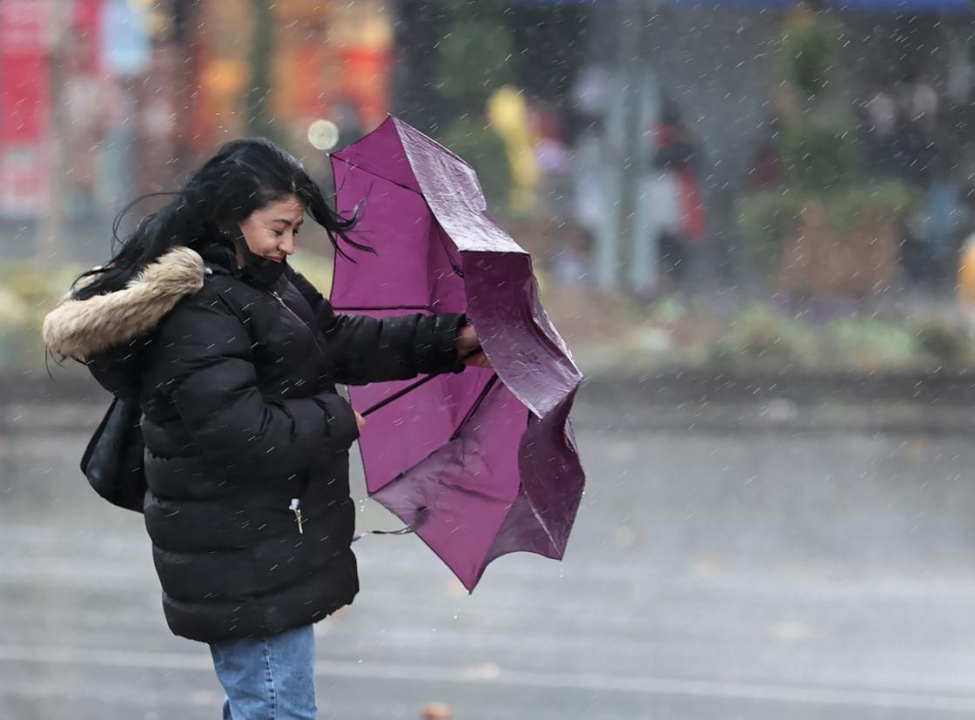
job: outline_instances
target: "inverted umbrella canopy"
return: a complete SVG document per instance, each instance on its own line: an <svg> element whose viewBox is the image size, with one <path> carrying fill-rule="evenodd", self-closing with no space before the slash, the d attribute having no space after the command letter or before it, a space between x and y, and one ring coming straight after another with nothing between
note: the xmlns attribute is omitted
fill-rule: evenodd
<svg viewBox="0 0 975 720"><path fill-rule="evenodd" d="M470 367L462 373L441 375L373 413L359 440L369 495L405 521L472 592L489 562L506 553L526 551L561 560L583 494L584 476L568 416L582 376L538 300L530 256L492 220L474 171L461 159L398 118L390 117L375 131L332 157L339 212L348 216L358 209L359 221L351 237L375 250L375 254L348 248L349 258L337 256L331 299L336 310L386 317L412 312L467 312L494 370ZM352 405L361 410L403 389L403 382L351 388Z"/></svg>

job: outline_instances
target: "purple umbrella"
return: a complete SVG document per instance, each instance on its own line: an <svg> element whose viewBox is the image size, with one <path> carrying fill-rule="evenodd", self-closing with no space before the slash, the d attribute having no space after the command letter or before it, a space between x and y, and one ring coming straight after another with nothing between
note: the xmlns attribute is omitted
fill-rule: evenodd
<svg viewBox="0 0 975 720"><path fill-rule="evenodd" d="M507 553L526 551L561 560L583 494L584 478L568 416L582 376L539 302L530 257L491 218L474 171L461 159L401 120L390 117L378 129L332 157L340 212L349 215L359 206L360 219L352 238L375 249L375 254L348 249L352 261L337 255L331 299L337 310L383 317L411 312L467 312L494 370L470 367L462 373L439 375L373 412L360 440L369 495L403 520L450 568L471 592L491 561ZM404 390L406 383L385 383L350 390L356 408L373 406Z"/></svg>

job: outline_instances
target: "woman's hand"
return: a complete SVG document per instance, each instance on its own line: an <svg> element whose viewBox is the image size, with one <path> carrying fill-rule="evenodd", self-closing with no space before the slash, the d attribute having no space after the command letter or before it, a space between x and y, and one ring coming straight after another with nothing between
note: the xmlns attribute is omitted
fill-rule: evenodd
<svg viewBox="0 0 975 720"><path fill-rule="evenodd" d="M364 427L366 423L365 419L358 411L354 411L356 423L359 430L361 431Z"/></svg>
<svg viewBox="0 0 975 720"><path fill-rule="evenodd" d="M492 366L484 351L479 351L481 346L476 330L473 325L468 324L462 327L459 332L457 342L457 350L459 357L466 358L464 361L465 365L487 368L491 368Z"/></svg>

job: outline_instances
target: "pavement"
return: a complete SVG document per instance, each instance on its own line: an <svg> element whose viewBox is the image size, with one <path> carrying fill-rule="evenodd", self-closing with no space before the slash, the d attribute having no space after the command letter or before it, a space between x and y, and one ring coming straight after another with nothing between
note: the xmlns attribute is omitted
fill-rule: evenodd
<svg viewBox="0 0 975 720"><path fill-rule="evenodd" d="M947 719L975 714L975 492L969 479L975 460L969 402L945 380L944 397L907 398L861 388L846 401L753 378L750 391L694 397L707 386L671 384L669 395L646 380L587 385L574 417L588 477L587 491L564 563L519 554L495 561L471 597L421 543L412 538L368 537L357 545L364 589L354 605L317 627L319 707L322 718L417 718L425 701L452 705L457 720L662 720ZM0 720L218 718L221 696L205 646L171 636L165 626L148 543L138 515L112 508L93 494L76 467L105 399L90 388L43 397L3 395L0 415ZM360 530L395 526L389 515L367 500L355 460L354 493L361 503Z"/></svg>

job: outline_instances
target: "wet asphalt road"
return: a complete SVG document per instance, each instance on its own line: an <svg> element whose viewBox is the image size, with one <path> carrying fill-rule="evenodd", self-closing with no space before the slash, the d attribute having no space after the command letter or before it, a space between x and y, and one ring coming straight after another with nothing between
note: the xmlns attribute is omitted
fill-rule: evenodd
<svg viewBox="0 0 975 720"><path fill-rule="evenodd" d="M683 720L944 719L975 715L975 451L964 408L924 411L924 422L903 421L910 409L870 407L837 414L835 408L670 406L658 409L626 400L584 396L576 417L579 440L590 479L587 494L564 564L524 555L497 560L471 598L418 540L368 537L357 546L364 590L354 605L318 627L320 717L359 720L417 719L422 703L433 700L453 705L457 720ZM204 646L170 636L165 627L142 518L108 506L88 489L76 466L99 405L0 405L0 719L142 720L219 718L221 695ZM380 508L363 502L362 529L395 526Z"/></svg>

